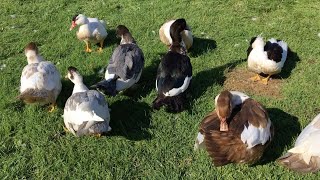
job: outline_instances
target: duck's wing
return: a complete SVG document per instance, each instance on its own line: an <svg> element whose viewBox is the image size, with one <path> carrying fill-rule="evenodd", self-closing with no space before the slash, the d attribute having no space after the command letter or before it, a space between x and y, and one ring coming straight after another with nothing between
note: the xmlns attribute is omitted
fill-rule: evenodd
<svg viewBox="0 0 320 180"><path fill-rule="evenodd" d="M187 56L176 53L171 52L169 51L163 58L160 64L158 69L156 82L156 86L158 93L162 93L166 96L174 96L178 95L186 90L188 87L192 78L192 68L190 60L191 59Z"/></svg>
<svg viewBox="0 0 320 180"><path fill-rule="evenodd" d="M65 105L64 112L64 117L65 121L71 124L77 125L79 126L84 123L88 121L94 121L98 122L102 121L109 120L110 117L108 109L108 106L105 100L103 95L98 92L94 90L88 90L90 91L76 93L71 96L67 101Z"/></svg>
<svg viewBox="0 0 320 180"><path fill-rule="evenodd" d="M211 130L218 130L220 126L220 121L217 115L216 111L213 111L204 118L200 124L199 131L195 142L194 149L194 150L198 150L196 149L203 147L204 141L204 137L205 133L210 131Z"/></svg>
<svg viewBox="0 0 320 180"><path fill-rule="evenodd" d="M320 135L320 114L318 114L310 124L304 129L296 140L295 147L291 149L283 156L278 159L279 163L288 168L295 171L304 173L311 172L317 172L320 168L320 141L319 143Z"/></svg>
<svg viewBox="0 0 320 180"><path fill-rule="evenodd" d="M237 133L240 133L241 139L249 148L251 148L259 144L264 145L268 142L270 142L273 135L273 127L270 119L267 112L261 104L252 99L248 99L244 101L244 102L239 113L235 116L234 120L232 120L230 124L230 128L234 129Z"/></svg>
<svg viewBox="0 0 320 180"><path fill-rule="evenodd" d="M124 45L120 45L115 49L111 58L108 65L106 75L107 73L109 77L115 78L113 77L119 77L123 80L127 80L133 78L137 78L138 76L141 72L144 66L144 55L141 49L135 44L122 44Z"/></svg>
<svg viewBox="0 0 320 180"><path fill-rule="evenodd" d="M43 75L42 78L38 78L42 80L40 81L38 81L38 86L43 88L47 90L60 89L61 91L61 76L55 65L50 62L46 61L39 63L38 70Z"/></svg>
<svg viewBox="0 0 320 180"><path fill-rule="evenodd" d="M21 80L20 92L24 92L26 89L30 88L32 89L37 88L37 83L39 78L41 74L39 74L38 69L38 63L34 63L26 66L24 68L21 75Z"/></svg>

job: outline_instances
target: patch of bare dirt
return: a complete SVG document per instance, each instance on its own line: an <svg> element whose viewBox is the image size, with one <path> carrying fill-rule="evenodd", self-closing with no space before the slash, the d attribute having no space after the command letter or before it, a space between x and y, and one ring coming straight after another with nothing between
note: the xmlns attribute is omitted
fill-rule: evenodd
<svg viewBox="0 0 320 180"><path fill-rule="evenodd" d="M235 68L226 74L226 80L224 81L224 85L225 89L229 90L233 90L240 91L245 93L257 95L266 96L277 98L281 98L281 88L283 81L283 80L277 78L273 78L273 76L270 78L267 85L265 85L258 81L254 82L249 79L255 75L255 73L249 71L245 68Z"/></svg>

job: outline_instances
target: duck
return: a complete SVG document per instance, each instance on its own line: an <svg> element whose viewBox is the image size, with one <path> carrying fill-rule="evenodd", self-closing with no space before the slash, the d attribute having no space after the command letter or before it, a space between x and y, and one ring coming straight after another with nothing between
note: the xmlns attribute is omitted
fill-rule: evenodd
<svg viewBox="0 0 320 180"><path fill-rule="evenodd" d="M304 128L296 140L294 147L291 149L284 155L277 160L280 164L294 171L302 173L317 172L320 168L320 141L319 143L320 136L320 113L311 121L311 123Z"/></svg>
<svg viewBox="0 0 320 180"><path fill-rule="evenodd" d="M135 40L127 27L123 25L118 25L116 31L117 37L121 38L120 45L114 50L112 55L106 68L104 80L101 81L91 86L91 88L96 89L103 93L103 94L108 95L115 96L118 92L123 91L131 87L136 84L139 80L141 76L143 70L144 64L144 56L143 52L137 44Z"/></svg>
<svg viewBox="0 0 320 180"><path fill-rule="evenodd" d="M74 87L71 96L67 100L64 109L63 119L64 117L65 130L70 132L74 135L78 137L86 135L93 135L98 137L112 130L109 124L110 120L110 116L108 107L108 103L106 102L105 98L102 94L95 90L89 90L83 82L83 78L76 68L71 65L68 69L67 78L74 83Z"/></svg>
<svg viewBox="0 0 320 180"><path fill-rule="evenodd" d="M16 97L27 104L33 104L35 103L44 105L45 104L49 104L49 112L53 112L56 106L56 102L57 98L60 93L62 88L61 77L60 73L56 67L53 63L49 61L45 61L45 60L39 53L38 47L35 42L31 42L26 45L24 52L27 59L28 64L23 68L20 81L21 82L20 87L20 95Z"/></svg>
<svg viewBox="0 0 320 180"><path fill-rule="evenodd" d="M85 52L92 52L91 48L90 47L90 43L100 43L100 46L98 50L100 52L102 52L104 41L108 34L106 28L107 30L107 26L105 22L105 21L94 18L86 17L85 15L81 14L76 14L72 19L72 23L70 29L68 30L72 31L75 27L79 26L79 28L77 32L76 33L77 38L82 41L86 42L86 47Z"/></svg>
<svg viewBox="0 0 320 180"><path fill-rule="evenodd" d="M163 106L166 106L168 111L175 112L182 112L185 108L185 104L187 99L186 94L191 82L192 78L192 66L189 58L186 54L185 46L181 45L182 39L181 32L185 30L187 26L185 19L177 19L170 27L170 35L172 40L172 44L169 49L169 50L163 57L158 67L156 81L157 98L154 100L152 105L153 109L158 110Z"/></svg>
<svg viewBox="0 0 320 180"><path fill-rule="evenodd" d="M263 37L259 36L253 37L250 42L250 45L247 50L248 69L256 74L254 77L250 78L253 81L261 81L261 83L267 85L269 80L270 76L280 73L282 69L287 58L288 50L288 46L286 42L282 40L278 40L274 38L269 39L265 44ZM262 78L258 75L261 73L268 75L266 78Z"/></svg>
<svg viewBox="0 0 320 180"><path fill-rule="evenodd" d="M274 128L266 110L262 105L242 92L225 90L216 96L215 101L215 110L210 113L202 120L193 150L206 149L213 162L214 166L222 166L231 163L243 163L251 165L257 162L262 156L265 150L272 140L274 133Z"/></svg>
<svg viewBox="0 0 320 180"><path fill-rule="evenodd" d="M173 23L177 21L179 21L182 19L173 19L175 20L170 20L166 22L160 27L159 31L159 35L161 42L168 46L169 48L172 43L172 39L170 35L170 29ZM183 46L188 50L192 46L193 42L193 37L191 29L187 24L185 29L181 32Z"/></svg>

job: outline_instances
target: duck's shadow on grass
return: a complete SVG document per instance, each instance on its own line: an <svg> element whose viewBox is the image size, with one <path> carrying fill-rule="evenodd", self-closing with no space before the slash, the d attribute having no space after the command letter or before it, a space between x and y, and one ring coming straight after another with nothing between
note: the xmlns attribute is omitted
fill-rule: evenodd
<svg viewBox="0 0 320 180"><path fill-rule="evenodd" d="M271 143L267 148L263 156L260 161L256 164L254 165L263 165L268 163L273 162L277 159L283 154L286 147L291 145L300 132L301 129L300 124L297 117L291 115L277 108L267 108L269 115L274 127L274 135L273 139Z"/></svg>
<svg viewBox="0 0 320 180"><path fill-rule="evenodd" d="M188 55L191 57L197 57L207 52L216 48L217 47L216 42L215 40L208 39L204 38L194 37L193 40L193 44L189 51Z"/></svg>
<svg viewBox="0 0 320 180"><path fill-rule="evenodd" d="M133 100L129 99L123 99L125 100L118 101L112 104L110 108L111 108L111 118L110 125L112 129L109 136L123 136L130 140L134 140L136 141L146 139L151 139L151 136L147 129L150 127L150 114L151 108L147 103L141 102L137 102Z"/></svg>
<svg viewBox="0 0 320 180"><path fill-rule="evenodd" d="M116 44L116 45L119 44L120 41L121 40L116 37L116 31L115 29L111 29L107 31L108 33L108 34L104 41L104 48L108 46L112 46Z"/></svg>
<svg viewBox="0 0 320 180"><path fill-rule="evenodd" d="M226 72L230 71L245 60L244 59L240 59L214 68L207 69L197 73L197 74L193 76L190 90L191 98L193 102L205 93L209 86L219 85L223 85L226 78L225 75Z"/></svg>

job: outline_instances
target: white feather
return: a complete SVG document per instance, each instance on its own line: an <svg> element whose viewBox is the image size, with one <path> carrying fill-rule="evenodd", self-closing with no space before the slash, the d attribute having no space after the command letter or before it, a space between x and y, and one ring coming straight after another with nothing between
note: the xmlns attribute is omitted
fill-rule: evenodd
<svg viewBox="0 0 320 180"><path fill-rule="evenodd" d="M47 61L42 61L37 64L37 65L32 63L25 66L22 72L21 78L21 82L20 91L21 93L30 88L31 89L45 90L52 91L53 91L56 99L60 92L62 87L61 80L61 76L59 72L56 68L51 62Z"/></svg>
<svg viewBox="0 0 320 180"><path fill-rule="evenodd" d="M248 68L252 71L253 71L257 73L261 73L270 74L270 75L280 73L287 57L288 46L287 45L284 41L280 41L278 42L273 38L269 40L270 42L279 44L282 48L283 49L282 58L280 62L276 62L272 60L268 59L267 51L266 53L264 50L264 46L265 44L262 38L263 37L257 37L257 38L253 44L252 43L253 48L248 57Z"/></svg>
<svg viewBox="0 0 320 180"><path fill-rule="evenodd" d="M249 96L241 92L237 91L229 91L232 95L232 100L231 100L232 102L231 103L233 107L232 106L232 110L235 106L242 104L246 99L250 98ZM217 105L217 101L220 95L219 93L215 98L215 105Z"/></svg>
<svg viewBox="0 0 320 180"><path fill-rule="evenodd" d="M170 29L171 25L176 21L174 20L172 20L167 22L163 25L164 29L164 33L170 44L172 44L172 39L170 35Z"/></svg>
<svg viewBox="0 0 320 180"><path fill-rule="evenodd" d="M194 147L194 150L196 150L200 148L203 148L204 146L204 135L203 135L199 132L196 139Z"/></svg>
<svg viewBox="0 0 320 180"><path fill-rule="evenodd" d="M244 126L244 129L242 133L241 134L241 140L249 146L247 148L249 149L259 144L260 144L264 145L271 137L270 126L271 128L271 122L269 118L268 121L266 128L258 127L258 128L253 125L249 123L248 127Z"/></svg>
<svg viewBox="0 0 320 180"><path fill-rule="evenodd" d="M166 96L175 96L179 95L179 94L184 92L188 87L192 78L193 77L186 77L182 86L178 88L174 88L170 90L168 90L170 91L163 94Z"/></svg>
<svg viewBox="0 0 320 180"><path fill-rule="evenodd" d="M142 69L136 78L132 77L131 79L124 80L120 78L118 80L117 78L116 85L116 89L117 91L121 91L129 88L139 81L141 75L142 73Z"/></svg>
<svg viewBox="0 0 320 180"><path fill-rule="evenodd" d="M309 164L311 157L314 156L320 157L320 140L319 142L320 136L320 114L318 114L309 125L305 128L303 130L297 139L294 148L290 149L289 152L302 154L302 156L304 160L307 164Z"/></svg>

